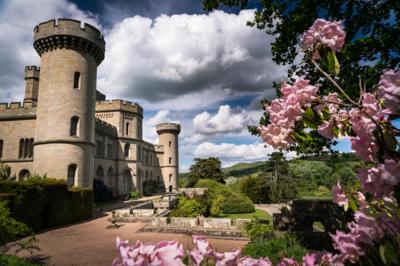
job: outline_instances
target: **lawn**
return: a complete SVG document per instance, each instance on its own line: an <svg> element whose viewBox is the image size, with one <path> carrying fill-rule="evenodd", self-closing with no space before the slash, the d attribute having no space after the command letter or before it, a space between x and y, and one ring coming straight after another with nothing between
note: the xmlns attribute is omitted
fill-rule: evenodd
<svg viewBox="0 0 400 266"><path fill-rule="evenodd" d="M272 216L270 215L266 212L262 210L256 209L256 211L251 213L232 214L224 214L221 216L225 218L240 219L250 219L256 217L260 219L264 219L269 220L272 224Z"/></svg>

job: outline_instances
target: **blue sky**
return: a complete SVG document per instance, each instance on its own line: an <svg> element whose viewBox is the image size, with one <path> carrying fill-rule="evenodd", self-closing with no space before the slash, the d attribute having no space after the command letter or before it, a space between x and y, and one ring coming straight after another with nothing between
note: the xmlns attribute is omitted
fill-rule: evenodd
<svg viewBox="0 0 400 266"><path fill-rule="evenodd" d="M180 166L183 171L188 169L194 157L219 156L225 166L239 162L265 160L269 153L273 152L272 147L265 147L259 138L250 135L245 126L257 123L262 112L258 103L261 97L272 98L276 95L271 83L285 78L286 68L275 64L271 59L270 43L274 40L261 31L246 26L246 21L253 19L254 9L240 11L236 8L227 8L207 14L202 9L202 1L186 0L85 1L51 0L0 0L0 74L0 102L22 100L24 91L23 69L25 65L39 65L40 61L32 46L32 30L35 25L48 19L66 17L78 19L92 24L101 29L104 34L106 42L106 57L98 70L98 90L106 94L109 99L120 98L140 103L144 108L144 136L148 141L157 142L155 125L160 122L178 122L182 124L182 132L180 136ZM337 148L342 151L349 151L349 143L343 140ZM254 8L257 1L250 1L250 8Z"/></svg>

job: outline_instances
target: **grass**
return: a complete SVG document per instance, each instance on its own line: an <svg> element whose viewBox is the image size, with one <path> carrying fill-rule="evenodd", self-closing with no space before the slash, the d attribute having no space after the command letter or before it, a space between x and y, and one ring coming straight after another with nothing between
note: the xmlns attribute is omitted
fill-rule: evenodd
<svg viewBox="0 0 400 266"><path fill-rule="evenodd" d="M256 209L256 211L252 213L248 213L232 214L224 214L221 216L225 218L238 219L250 219L256 217L260 219L264 219L269 220L272 224L272 216L270 215L266 212L262 210Z"/></svg>
<svg viewBox="0 0 400 266"><path fill-rule="evenodd" d="M24 259L16 257L17 256L7 255L0 255L0 266L4 266L8 265L13 266L33 266L38 265L25 261Z"/></svg>

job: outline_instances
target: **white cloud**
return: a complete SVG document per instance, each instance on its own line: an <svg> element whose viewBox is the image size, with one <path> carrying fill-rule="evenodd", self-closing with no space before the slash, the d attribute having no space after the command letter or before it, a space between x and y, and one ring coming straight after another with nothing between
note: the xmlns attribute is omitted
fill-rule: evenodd
<svg viewBox="0 0 400 266"><path fill-rule="evenodd" d="M237 14L228 14L221 11L216 11L209 14L193 15L182 14L169 16L165 15L158 16L154 20L138 16L127 18L114 26L106 35L107 50L105 59L99 70L99 88L107 94L116 97L125 97L133 100L140 99L146 101L145 107L155 108L165 108L177 110L202 108L207 107L232 95L246 91L262 91L271 88L273 80L282 76L285 71L272 62L270 52L268 48L271 38L259 30L246 26L246 22L254 16L254 10L244 10Z"/></svg>
<svg viewBox="0 0 400 266"><path fill-rule="evenodd" d="M265 144L256 142L251 144L240 144L226 143L216 144L209 142L205 142L198 145L194 151L192 155L196 158L201 158L216 157L220 158L224 167L232 165L239 162L248 162L264 160L268 159L268 155L276 151L270 146L266 146ZM285 155L287 159L288 158L292 158L295 156L295 152L290 152Z"/></svg>
<svg viewBox="0 0 400 266"><path fill-rule="evenodd" d="M92 14L79 10L76 5L64 0L56 0L52 1L40 0L14 0L12 1L3 1L0 5L0 101L22 100L24 92L24 69L26 65L39 65L40 59L33 47L33 29L38 23L55 18L63 17L76 19L87 22L99 28L96 17Z"/></svg>
<svg viewBox="0 0 400 266"><path fill-rule="evenodd" d="M244 110L238 109L235 110L231 109L229 105L221 105L216 115L212 116L207 112L203 112L197 115L193 119L193 125L196 133L208 135L212 135L220 133L238 133L245 129L247 125L254 123L253 119L250 118Z"/></svg>

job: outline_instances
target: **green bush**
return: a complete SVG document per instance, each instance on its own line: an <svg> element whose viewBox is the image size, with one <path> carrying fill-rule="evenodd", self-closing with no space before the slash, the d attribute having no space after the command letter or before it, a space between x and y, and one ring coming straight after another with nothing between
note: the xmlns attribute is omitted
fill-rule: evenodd
<svg viewBox="0 0 400 266"><path fill-rule="evenodd" d="M213 217L220 217L222 213L222 208L225 201L226 200L224 196L220 195L218 195L214 200L211 205L210 211L210 215Z"/></svg>
<svg viewBox="0 0 400 266"><path fill-rule="evenodd" d="M273 236L274 231L272 225L268 223L270 222L268 221L263 221L257 218L253 219L249 224L248 222L245 229L247 234L253 242L256 241L267 240L272 238Z"/></svg>
<svg viewBox="0 0 400 266"><path fill-rule="evenodd" d="M140 192L136 191L131 191L129 195L130 197L130 199L137 199L141 197L141 196Z"/></svg>
<svg viewBox="0 0 400 266"><path fill-rule="evenodd" d="M191 218L197 217L204 214L205 209L197 200L193 199L188 199L185 197L181 196L178 200L178 204L176 208L171 211L171 216L176 217L193 217Z"/></svg>
<svg viewBox="0 0 400 266"><path fill-rule="evenodd" d="M35 266L38 264L33 264L23 259L16 256L8 255L0 255L0 266L7 266L5 265L12 266Z"/></svg>
<svg viewBox="0 0 400 266"><path fill-rule="evenodd" d="M287 233L285 233L278 237L274 237L270 239L264 239L259 241L255 241L250 243L245 246L242 252L243 256L247 255L254 258L265 257L269 258L274 265L280 262L282 258L286 257L293 258L298 261L301 261L303 256L309 251L302 246L301 246L295 236L291 235Z"/></svg>
<svg viewBox="0 0 400 266"><path fill-rule="evenodd" d="M17 221L9 216L9 211L6 206L6 202L4 201L0 201L0 247L9 242L11 242L16 240L21 237L25 236L33 232L31 230L29 227L22 223Z"/></svg>
<svg viewBox="0 0 400 266"><path fill-rule="evenodd" d="M196 183L195 187L208 188L208 197L209 205L210 207L220 194L222 196L226 199L222 205L222 212L226 214L237 213L250 213L255 211L255 207L253 203L250 198L243 194L238 192L236 192L229 187L225 185L215 181L207 179L201 179Z"/></svg>
<svg viewBox="0 0 400 266"><path fill-rule="evenodd" d="M42 229L71 223L92 217L93 207L93 191L90 189L82 189L74 188L69 191L67 186L64 180L59 180L47 178L40 179L31 179L33 180L13 182L15 181L0 181L0 193L11 193L15 195L9 201L9 205L11 216L17 220L26 224L35 231Z"/></svg>
<svg viewBox="0 0 400 266"><path fill-rule="evenodd" d="M9 165L2 163L0 163L0 180L6 180L10 178L11 171L11 167Z"/></svg>

